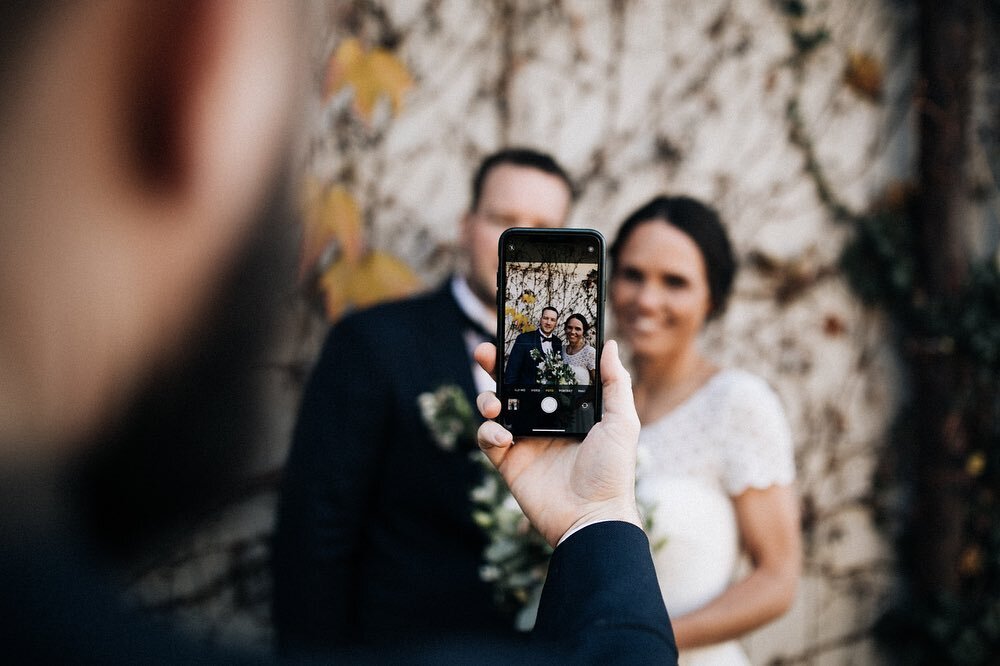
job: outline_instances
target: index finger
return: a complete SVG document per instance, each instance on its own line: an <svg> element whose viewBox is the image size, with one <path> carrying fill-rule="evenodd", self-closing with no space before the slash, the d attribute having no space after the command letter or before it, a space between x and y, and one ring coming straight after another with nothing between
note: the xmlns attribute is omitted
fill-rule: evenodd
<svg viewBox="0 0 1000 666"><path fill-rule="evenodd" d="M488 373L495 378L494 371L496 365L497 355L496 347L493 343L485 342L478 345L474 351L473 356L477 363Z"/></svg>

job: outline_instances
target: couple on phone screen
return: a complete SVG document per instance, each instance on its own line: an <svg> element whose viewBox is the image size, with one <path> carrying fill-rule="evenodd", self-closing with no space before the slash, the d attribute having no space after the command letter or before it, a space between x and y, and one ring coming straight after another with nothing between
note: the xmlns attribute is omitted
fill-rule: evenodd
<svg viewBox="0 0 1000 666"><path fill-rule="evenodd" d="M586 337L590 330L590 325L584 315L575 313L567 317L564 326L565 342L555 334L559 313L553 306L544 306L536 330L522 333L516 337L508 353L503 377L509 386L534 386L540 383L538 367L540 357L553 354L572 369L578 385L589 385L593 383L596 372L597 350L587 342Z"/></svg>

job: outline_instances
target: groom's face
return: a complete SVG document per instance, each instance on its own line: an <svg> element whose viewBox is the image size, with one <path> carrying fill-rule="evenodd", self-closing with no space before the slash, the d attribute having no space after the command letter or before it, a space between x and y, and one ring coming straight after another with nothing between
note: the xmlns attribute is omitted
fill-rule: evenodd
<svg viewBox="0 0 1000 666"><path fill-rule="evenodd" d="M498 268L498 240L503 231L510 227L553 228L562 226L569 213L570 193L566 183L556 176L534 168L502 163L490 170L484 181L477 208L467 213L463 221L463 240L469 263L467 278L470 288L483 303L493 308L496 295L496 276Z"/></svg>
<svg viewBox="0 0 1000 666"><path fill-rule="evenodd" d="M539 323L539 327L546 336L550 336L555 329L557 322L557 313L553 310L547 309L542 312Z"/></svg>

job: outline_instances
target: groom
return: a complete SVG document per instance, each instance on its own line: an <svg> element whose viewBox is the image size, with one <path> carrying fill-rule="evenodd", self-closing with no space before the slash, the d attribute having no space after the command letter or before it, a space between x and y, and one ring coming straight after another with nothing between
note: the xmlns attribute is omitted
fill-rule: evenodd
<svg viewBox="0 0 1000 666"><path fill-rule="evenodd" d="M554 333L558 319L558 312L553 306L545 306L542 311L536 330L519 334L513 343L504 373L504 382L511 386L533 387L538 385L538 362L530 352L535 351L542 355L554 355L561 356L562 344L558 336Z"/></svg>
<svg viewBox="0 0 1000 666"><path fill-rule="evenodd" d="M470 491L482 482L483 467L470 456L476 449L473 432L480 419L470 414L467 430L456 439L442 438L420 405L441 391L461 395L472 406L478 392L493 389L493 380L471 358L477 344L494 339L496 327L497 243L507 227L561 227L569 214L573 191L568 175L551 156L530 149L506 148L484 157L471 181L470 203L460 223L465 266L431 293L357 312L333 326L305 390L285 472L274 546L274 621L279 642L287 649L395 641L410 636L440 636L455 633L501 633L512 631L513 621L498 610L492 586L479 577L487 538L474 519ZM402 330L410 333L404 345L397 344Z"/></svg>

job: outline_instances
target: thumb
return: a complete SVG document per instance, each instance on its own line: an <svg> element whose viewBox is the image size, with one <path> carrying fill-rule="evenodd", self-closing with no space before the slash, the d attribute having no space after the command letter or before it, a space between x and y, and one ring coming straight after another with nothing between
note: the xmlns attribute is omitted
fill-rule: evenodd
<svg viewBox="0 0 1000 666"><path fill-rule="evenodd" d="M485 421L478 430L477 435L479 447L486 455L492 464L499 469L513 444L513 438L510 432L494 421Z"/></svg>
<svg viewBox="0 0 1000 666"><path fill-rule="evenodd" d="M601 369L603 396L604 417L614 419L633 420L638 429L638 418L635 408L630 375L621 362L617 342L609 339L604 345L601 361Z"/></svg>

